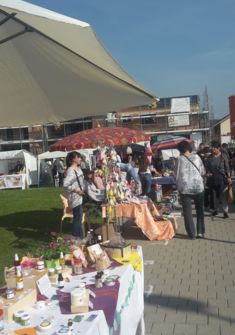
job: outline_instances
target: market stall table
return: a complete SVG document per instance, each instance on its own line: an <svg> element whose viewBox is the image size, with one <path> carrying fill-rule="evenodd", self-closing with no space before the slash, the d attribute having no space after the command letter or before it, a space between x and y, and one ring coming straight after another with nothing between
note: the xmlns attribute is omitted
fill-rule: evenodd
<svg viewBox="0 0 235 335"><path fill-rule="evenodd" d="M0 178L0 189L18 188L25 189L26 187L26 174L13 174L9 175L1 175Z"/></svg>
<svg viewBox="0 0 235 335"><path fill-rule="evenodd" d="M153 203L147 204L147 202L138 204L133 202L128 203L123 203L116 205L115 211L117 218L132 218L137 226L139 226L144 234L151 240L167 240L172 239L175 234L175 226L176 226L174 217L170 219L165 219L159 218L160 215Z"/></svg>
<svg viewBox="0 0 235 335"><path fill-rule="evenodd" d="M174 176L165 176L161 177L153 177L152 180L152 185L158 184L159 185L171 185L176 186L176 181Z"/></svg>
<svg viewBox="0 0 235 335"><path fill-rule="evenodd" d="M65 296L70 294L72 290L82 282L86 284L86 288L90 289L96 296L90 295L90 300L94 307L86 314L79 314L79 316L84 315L82 319L77 317L77 322L74 320L73 325L73 330L69 334L75 334L79 333L89 335L144 335L144 323L143 319L144 303L143 294L144 290L142 249L140 247L133 253L138 255L139 262L137 264L130 258L125 259L125 266L116 266L110 269L110 275L117 275L119 279L114 286L104 286L99 289L94 287L94 277L96 273L95 269L91 272L76 276L70 277L70 282L66 282L64 288L60 291L54 286L47 292L50 299L50 304L42 309L38 309L34 307L27 311L30 316L30 326L20 326L17 322L4 323L4 330L0 334L16 334L16 330L25 329L24 334L41 334L46 333L39 330L38 325L45 319L52 321L52 327L45 332L49 335L56 334L60 334L63 327L67 325L69 319L75 318L77 314L71 314L70 310L66 310ZM32 328L34 332L27 332L26 328Z"/></svg>

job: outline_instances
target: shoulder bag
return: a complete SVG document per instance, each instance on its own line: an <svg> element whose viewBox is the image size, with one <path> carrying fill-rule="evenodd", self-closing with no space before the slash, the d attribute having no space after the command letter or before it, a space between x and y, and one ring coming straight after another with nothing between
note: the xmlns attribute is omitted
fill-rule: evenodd
<svg viewBox="0 0 235 335"><path fill-rule="evenodd" d="M200 171L193 161L191 161L188 157L184 155L184 156L196 169L202 178Z"/></svg>

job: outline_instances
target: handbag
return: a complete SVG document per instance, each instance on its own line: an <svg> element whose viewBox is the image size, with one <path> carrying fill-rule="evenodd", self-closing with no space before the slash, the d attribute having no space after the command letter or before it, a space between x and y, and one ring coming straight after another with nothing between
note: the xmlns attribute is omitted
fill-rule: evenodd
<svg viewBox="0 0 235 335"><path fill-rule="evenodd" d="M234 199L233 194L233 190L232 185L229 185L228 188L227 196L227 200L228 204L234 203L233 202Z"/></svg>
<svg viewBox="0 0 235 335"><path fill-rule="evenodd" d="M198 168L193 161L191 161L188 157L184 155L184 156L196 169L200 175L201 176L200 170Z"/></svg>

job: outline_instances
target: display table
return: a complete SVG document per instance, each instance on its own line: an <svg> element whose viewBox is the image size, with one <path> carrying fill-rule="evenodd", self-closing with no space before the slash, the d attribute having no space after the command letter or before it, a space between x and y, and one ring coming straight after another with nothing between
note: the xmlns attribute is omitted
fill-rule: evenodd
<svg viewBox="0 0 235 335"><path fill-rule="evenodd" d="M110 275L119 275L119 280L113 287L105 286L99 289L94 287L94 279L96 271L87 273L77 276L72 276L70 282L66 282L65 286L62 290L58 291L56 287L52 287L50 291L50 295L67 295L81 282L85 283L87 288L96 293L96 297L90 296L90 300L93 304L94 309L85 314L79 314L84 316L81 322L73 322L73 331L68 334L104 335L144 335L144 323L143 319L144 303L144 292L143 267L141 272L135 271L132 265L127 261L126 266L117 266L110 269ZM32 308L27 311L30 316L30 326L23 327L14 322L8 323L4 323L5 328L0 334L15 334L14 330L24 328L35 327L36 334L45 334L45 332L40 332L37 327L44 318L52 320L52 328L46 331L47 335L60 334L61 325L67 325L68 319L73 319L76 315L66 311L66 306L62 308L61 301L51 298L51 305L39 310ZM142 251L141 247L137 247L140 261L143 265ZM94 318L89 321L88 317L92 314ZM97 306L102 307L98 311ZM23 334L28 334L26 330ZM116 291L116 299L114 298ZM66 335L69 332L64 332Z"/></svg>
<svg viewBox="0 0 235 335"><path fill-rule="evenodd" d="M172 239L175 234L174 224L173 220L155 220L154 217L161 216L152 202L150 206L145 203L138 204L131 202L133 203L123 203L116 205L116 217L119 218L125 217L126 218L132 218L137 226L139 226L144 234L151 240L167 240Z"/></svg>
<svg viewBox="0 0 235 335"><path fill-rule="evenodd" d="M176 186L176 181L174 176L165 176L161 177L153 177L152 180L152 185L158 184L159 185L171 185Z"/></svg>
<svg viewBox="0 0 235 335"><path fill-rule="evenodd" d="M0 176L0 189L18 188L26 189L26 174L13 174L11 175L4 175Z"/></svg>

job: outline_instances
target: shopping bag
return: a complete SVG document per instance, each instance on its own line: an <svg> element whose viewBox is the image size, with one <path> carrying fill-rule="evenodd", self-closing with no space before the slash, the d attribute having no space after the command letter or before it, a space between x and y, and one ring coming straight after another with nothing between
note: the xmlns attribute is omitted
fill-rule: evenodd
<svg viewBox="0 0 235 335"><path fill-rule="evenodd" d="M234 203L233 202L234 198L233 197L233 190L232 185L229 185L228 188L227 200L228 204Z"/></svg>

